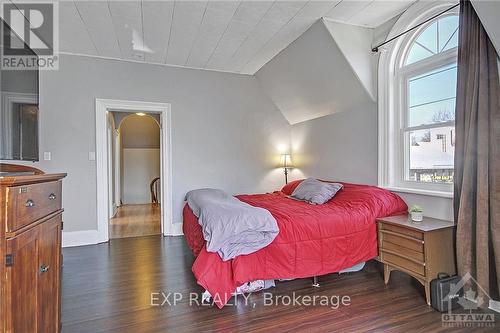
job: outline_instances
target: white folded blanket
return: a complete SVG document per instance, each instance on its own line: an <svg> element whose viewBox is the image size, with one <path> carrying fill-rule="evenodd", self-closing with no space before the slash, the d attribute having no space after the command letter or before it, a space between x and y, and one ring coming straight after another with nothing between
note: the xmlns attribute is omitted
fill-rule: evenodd
<svg viewBox="0 0 500 333"><path fill-rule="evenodd" d="M248 254L255 252L265 247L271 243L279 233L279 229L276 220L266 209L255 207L243 202L221 190L208 188L195 190L188 192L186 196L187 203L193 212L202 228L204 238L207 243L206 246L208 252L217 252L224 261L232 259L239 255Z"/></svg>

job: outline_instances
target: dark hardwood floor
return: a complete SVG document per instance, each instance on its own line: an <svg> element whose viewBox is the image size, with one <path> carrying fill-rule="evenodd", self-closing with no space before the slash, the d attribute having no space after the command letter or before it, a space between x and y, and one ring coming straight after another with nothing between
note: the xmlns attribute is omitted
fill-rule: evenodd
<svg viewBox="0 0 500 333"><path fill-rule="evenodd" d="M196 283L190 268L194 259L183 237L148 236L112 240L107 244L64 249L62 306L63 333L130 332L304 332L353 332L376 331L392 332L479 331L471 328L442 328L441 315L425 304L423 286L401 272L393 272L389 286L384 285L381 265L373 260L360 272L345 274L336 274L320 277L320 288L312 288L310 278L277 283L277 287L269 290L274 296L291 295L294 291L297 295L350 296L351 304L334 309L326 306L264 306L264 297L262 292L251 294L247 305L242 297L221 310L212 306L189 306L189 292L201 294L203 290ZM151 292L181 292L185 297L175 306L151 306ZM483 327L483 331L498 331L500 314L496 313L496 329ZM173 303L173 296L168 299Z"/></svg>

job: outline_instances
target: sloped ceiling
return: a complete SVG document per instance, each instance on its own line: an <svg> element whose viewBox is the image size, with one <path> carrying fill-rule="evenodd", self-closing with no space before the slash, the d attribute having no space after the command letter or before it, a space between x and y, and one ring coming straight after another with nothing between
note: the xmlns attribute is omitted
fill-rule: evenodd
<svg viewBox="0 0 500 333"><path fill-rule="evenodd" d="M256 77L260 82L264 90L291 124L297 123L339 112L362 108L371 103L375 103L375 89L371 53L372 29L364 28L318 20L315 24L256 73Z"/></svg>
<svg viewBox="0 0 500 333"><path fill-rule="evenodd" d="M472 2L473 6L481 21L498 54L500 54L500 23L499 19L500 9L500 1L474 0Z"/></svg>
<svg viewBox="0 0 500 333"><path fill-rule="evenodd" d="M376 88L374 75L372 67L374 56L371 50L371 46L373 38L373 29L345 24L340 23L328 20L324 20L323 22L337 44L356 75L372 99L376 101Z"/></svg>

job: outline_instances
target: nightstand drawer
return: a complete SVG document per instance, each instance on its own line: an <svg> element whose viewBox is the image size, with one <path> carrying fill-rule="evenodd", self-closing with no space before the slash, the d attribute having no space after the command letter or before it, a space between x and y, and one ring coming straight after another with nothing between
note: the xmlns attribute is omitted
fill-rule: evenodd
<svg viewBox="0 0 500 333"><path fill-rule="evenodd" d="M382 262L391 265L395 266L397 268L401 268L423 276L425 276L425 267L424 263L419 262L402 257L395 253L391 253L392 251L381 249L380 253Z"/></svg>
<svg viewBox="0 0 500 333"><path fill-rule="evenodd" d="M396 233L407 236L417 239L422 240L424 239L423 233L419 231L404 227L397 226L390 224L386 223L382 223L381 225L381 229L384 230L390 231Z"/></svg>
<svg viewBox="0 0 500 333"><path fill-rule="evenodd" d="M421 253L424 253L424 241L414 238L410 236L399 234L392 231L386 230L380 230L380 245L383 249L385 246L383 245L387 242L394 244L407 249Z"/></svg>
<svg viewBox="0 0 500 333"><path fill-rule="evenodd" d="M418 250L418 251L404 247L400 245L392 243L388 241L386 241L381 244L381 249L389 250L389 251L403 254L408 257L417 260L421 262L424 262L424 257L423 248Z"/></svg>

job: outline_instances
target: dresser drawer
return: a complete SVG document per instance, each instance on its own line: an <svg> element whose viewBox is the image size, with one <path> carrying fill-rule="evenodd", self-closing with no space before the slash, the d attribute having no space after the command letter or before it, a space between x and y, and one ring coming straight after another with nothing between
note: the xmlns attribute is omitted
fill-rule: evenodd
<svg viewBox="0 0 500 333"><path fill-rule="evenodd" d="M386 241L382 243L381 248L385 250L388 250L392 252L399 253L403 254L408 257L419 261L423 263L425 259L424 256L423 248L420 248L416 250L410 249L408 247L404 247L400 245Z"/></svg>
<svg viewBox="0 0 500 333"><path fill-rule="evenodd" d="M61 196L62 189L60 180L53 182L39 183L22 186L10 187L7 190L8 205L10 206L6 227L8 232L13 232L36 221L41 218L61 209L62 205Z"/></svg>
<svg viewBox="0 0 500 333"><path fill-rule="evenodd" d="M399 246L403 248L421 253L424 253L424 241L420 240L407 236L395 233L391 231L386 231L382 230L379 234L380 240L380 247L384 248L386 243L391 243Z"/></svg>
<svg viewBox="0 0 500 333"><path fill-rule="evenodd" d="M393 266L396 268L400 268L417 274L425 277L425 267L424 263L421 263L401 256L396 253L392 253L392 251L381 249L380 253L382 262Z"/></svg>
<svg viewBox="0 0 500 333"><path fill-rule="evenodd" d="M406 236L417 239L422 240L424 239L423 233L420 231L407 228L390 224L388 223L381 223L381 229Z"/></svg>

